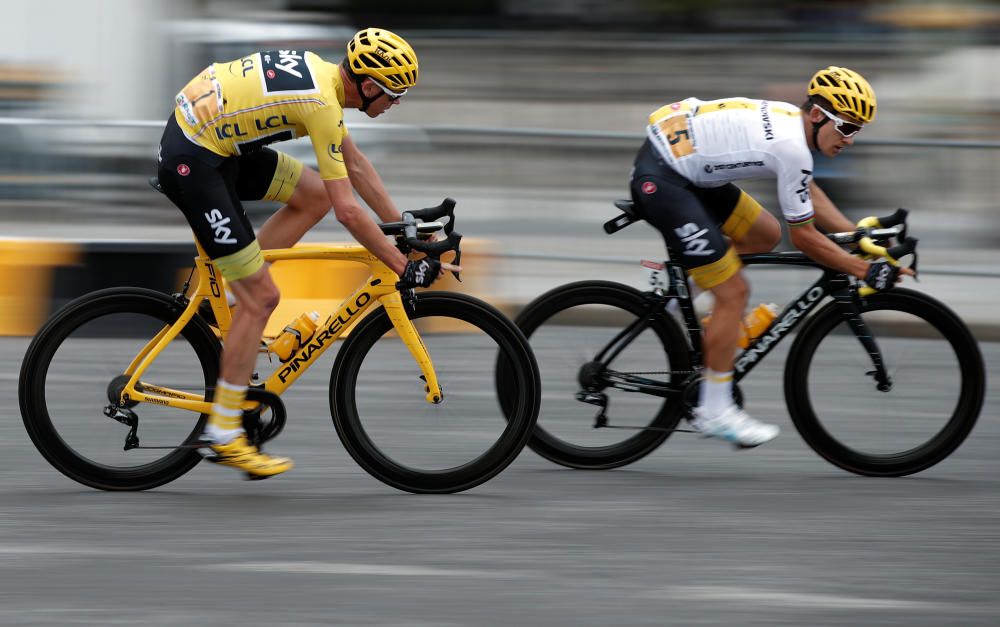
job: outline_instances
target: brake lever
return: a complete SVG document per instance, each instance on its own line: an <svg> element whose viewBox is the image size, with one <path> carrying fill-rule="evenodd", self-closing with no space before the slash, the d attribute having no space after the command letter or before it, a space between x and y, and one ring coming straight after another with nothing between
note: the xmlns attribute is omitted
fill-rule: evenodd
<svg viewBox="0 0 1000 627"><path fill-rule="evenodd" d="M408 317L411 317L415 311L417 298L415 289L411 288L408 289L400 290L400 294L404 310L407 314Z"/></svg>
<svg viewBox="0 0 1000 627"><path fill-rule="evenodd" d="M456 249L456 253L453 262L455 266L461 266L461 254L462 254L460 249ZM450 270L451 273L455 278L458 282L462 282L460 275L460 271L456 270Z"/></svg>

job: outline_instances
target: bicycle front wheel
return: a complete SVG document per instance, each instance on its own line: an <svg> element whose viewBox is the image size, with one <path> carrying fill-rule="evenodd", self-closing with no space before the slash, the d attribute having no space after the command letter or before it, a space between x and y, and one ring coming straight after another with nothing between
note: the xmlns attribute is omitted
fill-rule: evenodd
<svg viewBox="0 0 1000 627"><path fill-rule="evenodd" d="M331 375L330 394L332 415L339 437L356 462L374 477L395 488L415 493L451 493L470 489L492 478L512 462L525 445L537 417L539 398L538 371L526 340L514 324L493 307L477 299L457 293L421 292L411 317L431 357L444 397L440 404L428 404L421 372L382 308L361 320L340 349ZM495 363L506 363L507 381L502 402L495 381Z"/></svg>
<svg viewBox="0 0 1000 627"><path fill-rule="evenodd" d="M650 313L644 295L633 287L606 281L582 281L555 288L528 304L515 320L529 340L539 365L542 383L542 401L539 420L529 444L530 448L546 459L568 467L583 469L608 469L626 465L644 457L661 445L678 423L685 409L679 398L668 398L638 393L625 385L604 387L600 391L607 395L608 428L594 428L598 407L577 400L582 372L620 331L640 317L649 316L647 327L604 366L619 373L643 377L677 386L690 374L690 355L686 339L672 318L662 312Z"/></svg>
<svg viewBox="0 0 1000 627"><path fill-rule="evenodd" d="M195 449L186 447L197 440L206 416L148 403L131 406L137 421L135 432L140 447L124 449L131 427L104 415L104 408L117 401L124 370L157 333L177 320L184 307L166 294L138 288L112 288L81 297L60 310L35 336L22 363L19 385L19 401L24 425L38 451L60 472L84 485L105 490L142 490L160 486L186 473L202 459ZM158 356L143 374L142 381L162 387L205 395L218 378L219 343L206 325L196 317Z"/></svg>
<svg viewBox="0 0 1000 627"><path fill-rule="evenodd" d="M850 472L872 476L901 476L919 472L943 460L965 440L976 422L983 403L985 384L985 370L979 347L965 324L945 305L921 293L900 287L865 298L860 313L884 362L892 386L885 391L878 391L873 375L873 359L850 328L840 305L831 302L807 322L790 350L785 373L785 394L792 421L809 446L825 459Z"/></svg>

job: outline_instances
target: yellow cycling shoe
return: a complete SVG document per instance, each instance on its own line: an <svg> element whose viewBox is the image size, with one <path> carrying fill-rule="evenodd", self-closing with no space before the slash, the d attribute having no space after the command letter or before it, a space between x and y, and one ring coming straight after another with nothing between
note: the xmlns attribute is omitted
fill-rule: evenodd
<svg viewBox="0 0 1000 627"><path fill-rule="evenodd" d="M251 479L263 479L283 473L291 469L294 465L291 459L284 457L273 457L262 452L255 446L251 445L244 434L240 434L233 441L223 444L215 443L208 445L215 455L205 457L208 461L218 464L235 468L246 472Z"/></svg>

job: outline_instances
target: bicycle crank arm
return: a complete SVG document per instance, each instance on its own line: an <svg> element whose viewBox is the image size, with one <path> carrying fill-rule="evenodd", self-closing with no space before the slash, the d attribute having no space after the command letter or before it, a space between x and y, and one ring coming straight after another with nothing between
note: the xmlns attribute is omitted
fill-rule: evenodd
<svg viewBox="0 0 1000 627"><path fill-rule="evenodd" d="M243 412L242 421L249 441L254 445L259 446L277 436L285 426L287 414L284 405L279 396L266 390L262 387L249 387L245 399L259 403L255 409ZM270 410L270 415L266 420L263 414L266 410Z"/></svg>

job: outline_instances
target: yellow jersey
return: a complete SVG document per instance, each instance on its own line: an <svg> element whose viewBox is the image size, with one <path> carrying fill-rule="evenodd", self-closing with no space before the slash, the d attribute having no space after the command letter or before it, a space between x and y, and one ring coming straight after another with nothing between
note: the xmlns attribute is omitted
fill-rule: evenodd
<svg viewBox="0 0 1000 627"><path fill-rule="evenodd" d="M348 134L343 120L344 90L338 64L327 62L310 51L276 50L259 52L232 61L213 64L189 82L176 96L175 119L190 140L221 156L233 156L259 149L272 143L309 135L317 158L321 177L327 180L347 178L342 150L343 137Z"/></svg>

